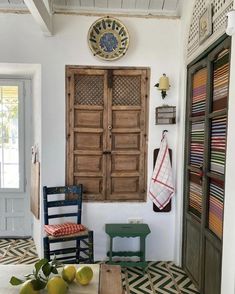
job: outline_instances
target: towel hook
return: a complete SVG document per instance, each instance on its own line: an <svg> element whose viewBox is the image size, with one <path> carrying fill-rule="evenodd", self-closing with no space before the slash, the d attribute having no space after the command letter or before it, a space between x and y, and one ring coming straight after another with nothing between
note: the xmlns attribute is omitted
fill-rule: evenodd
<svg viewBox="0 0 235 294"><path fill-rule="evenodd" d="M162 132L162 136L164 136L164 134L168 132L168 130L163 130Z"/></svg>

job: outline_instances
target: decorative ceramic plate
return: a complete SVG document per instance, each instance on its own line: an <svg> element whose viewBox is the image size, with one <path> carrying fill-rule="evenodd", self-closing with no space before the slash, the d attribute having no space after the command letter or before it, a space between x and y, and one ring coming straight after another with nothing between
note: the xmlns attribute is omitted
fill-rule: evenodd
<svg viewBox="0 0 235 294"><path fill-rule="evenodd" d="M125 26L118 20L114 18L109 17L105 17L99 19L93 23L89 30L88 35L88 43L91 50L94 55L102 59L107 60L115 60L126 54L129 44L129 35L127 30Z"/></svg>

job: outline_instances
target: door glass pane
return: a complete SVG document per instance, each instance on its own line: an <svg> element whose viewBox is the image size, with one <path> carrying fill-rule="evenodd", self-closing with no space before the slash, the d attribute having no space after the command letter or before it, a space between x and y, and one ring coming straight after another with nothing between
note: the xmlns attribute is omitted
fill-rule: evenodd
<svg viewBox="0 0 235 294"><path fill-rule="evenodd" d="M223 109L227 107L228 92L229 82L229 49L228 51L227 49L222 51L214 62L213 67L214 68L213 73L213 101L212 110L215 111Z"/></svg>
<svg viewBox="0 0 235 294"><path fill-rule="evenodd" d="M199 121L201 122L192 122L191 127L191 134L190 153L190 163L191 165L196 167L201 168L203 164L204 146L204 141L205 125L204 121Z"/></svg>
<svg viewBox="0 0 235 294"><path fill-rule="evenodd" d="M0 86L0 188L19 188L19 119L18 115L19 103L19 91L18 86Z"/></svg>
<svg viewBox="0 0 235 294"><path fill-rule="evenodd" d="M224 174L225 168L225 160L226 142L226 138L227 120L226 116L221 116L214 119L212 119L211 128L211 148L210 167L211 171L216 173L223 174Z"/></svg>
<svg viewBox="0 0 235 294"><path fill-rule="evenodd" d="M199 70L193 75L192 82L192 105L191 114L193 117L203 115L205 114L206 96L207 75L207 68L204 68Z"/></svg>
<svg viewBox="0 0 235 294"><path fill-rule="evenodd" d="M189 174L189 211L199 218L201 218L202 208L202 185L201 178L200 174L192 171Z"/></svg>
<svg viewBox="0 0 235 294"><path fill-rule="evenodd" d="M220 238L222 238L223 222L223 213L224 193L224 182L222 181L216 180L212 180L210 181L209 190L209 225L209 229L213 232Z"/></svg>

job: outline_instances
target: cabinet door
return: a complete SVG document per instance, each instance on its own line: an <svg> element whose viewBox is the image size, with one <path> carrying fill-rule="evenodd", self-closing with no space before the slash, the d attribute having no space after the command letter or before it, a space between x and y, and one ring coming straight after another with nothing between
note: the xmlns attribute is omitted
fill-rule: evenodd
<svg viewBox="0 0 235 294"><path fill-rule="evenodd" d="M110 95L108 111L108 124L109 134L108 149L111 150L111 156L108 156L107 189L107 200L113 200L127 201L134 200L142 200L145 198L146 186L146 145L147 131L146 127L147 117L147 90L146 86L147 80L147 74L146 70L113 70L112 75L112 89L110 89Z"/></svg>
<svg viewBox="0 0 235 294"><path fill-rule="evenodd" d="M106 173L106 156L102 153L107 147L106 129L107 121L107 115L105 111L107 108L107 72L104 70L95 70L71 68L67 72L67 160L67 184L83 184L84 190L84 200L101 200L105 199Z"/></svg>
<svg viewBox="0 0 235 294"><path fill-rule="evenodd" d="M205 180L202 173L205 168L204 166L205 158L205 116L206 108L207 88L208 80L207 61L204 59L189 69L188 74L188 100L186 136L187 145L186 150L185 185L185 202L184 225L183 266L193 280L195 284L199 287L201 283L201 270L202 262L201 258L202 252L202 230L203 208L203 204L205 196L204 189Z"/></svg>
<svg viewBox="0 0 235 294"><path fill-rule="evenodd" d="M183 264L185 269L194 281L202 293L207 294L220 294L220 289L223 224L224 187L225 175L226 149L227 117L227 108L229 81L230 45L230 40L226 39L216 47L201 61L194 64L188 71L188 103L186 129L186 139L187 143L186 150L185 185L184 239L183 248Z"/></svg>
<svg viewBox="0 0 235 294"><path fill-rule="evenodd" d="M144 69L122 69L84 68L76 67L67 67L67 162L66 166L67 180L67 184L83 184L84 190L84 199L90 201L141 201L145 200L146 190L146 160L147 128L147 103L148 97L147 93L148 71Z"/></svg>

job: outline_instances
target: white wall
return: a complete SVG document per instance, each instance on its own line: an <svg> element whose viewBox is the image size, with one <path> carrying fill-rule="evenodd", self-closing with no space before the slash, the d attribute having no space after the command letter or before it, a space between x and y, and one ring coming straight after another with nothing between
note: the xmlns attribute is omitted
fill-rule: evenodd
<svg viewBox="0 0 235 294"><path fill-rule="evenodd" d="M125 66L145 66L151 68L150 95L148 173L148 183L152 170L153 149L159 147L161 133L166 126L156 126L154 122L155 107L162 104L159 92L153 86L164 71L169 76L172 86L166 102L174 105L178 104L178 92L180 52L179 20L165 20L129 18L120 19L127 25L130 35L130 47L126 56L115 62L104 62L93 57L88 48L87 41L87 32L89 27L98 18L82 16L54 16L54 28L55 34L52 38L43 36L39 28L30 15L20 15L0 14L0 37L2 46L0 48L0 62L29 63L41 64L42 70L42 152L41 156L42 166L42 185L59 185L64 184L65 178L65 65L86 65ZM95 259L102 259L105 255L107 240L104 230L104 224L110 222L126 222L128 217L139 216L150 226L152 233L147 239L147 260L174 260L175 256L174 248L177 232L175 228L175 202L176 196L173 202L173 209L171 213L153 213L152 204L149 200L145 203L85 203L83 210L84 223L88 225L95 231ZM176 172L176 125L167 126L168 132L169 147L173 149L173 165ZM41 250L40 237L40 232L36 232L39 237L36 241L39 250Z"/></svg>

